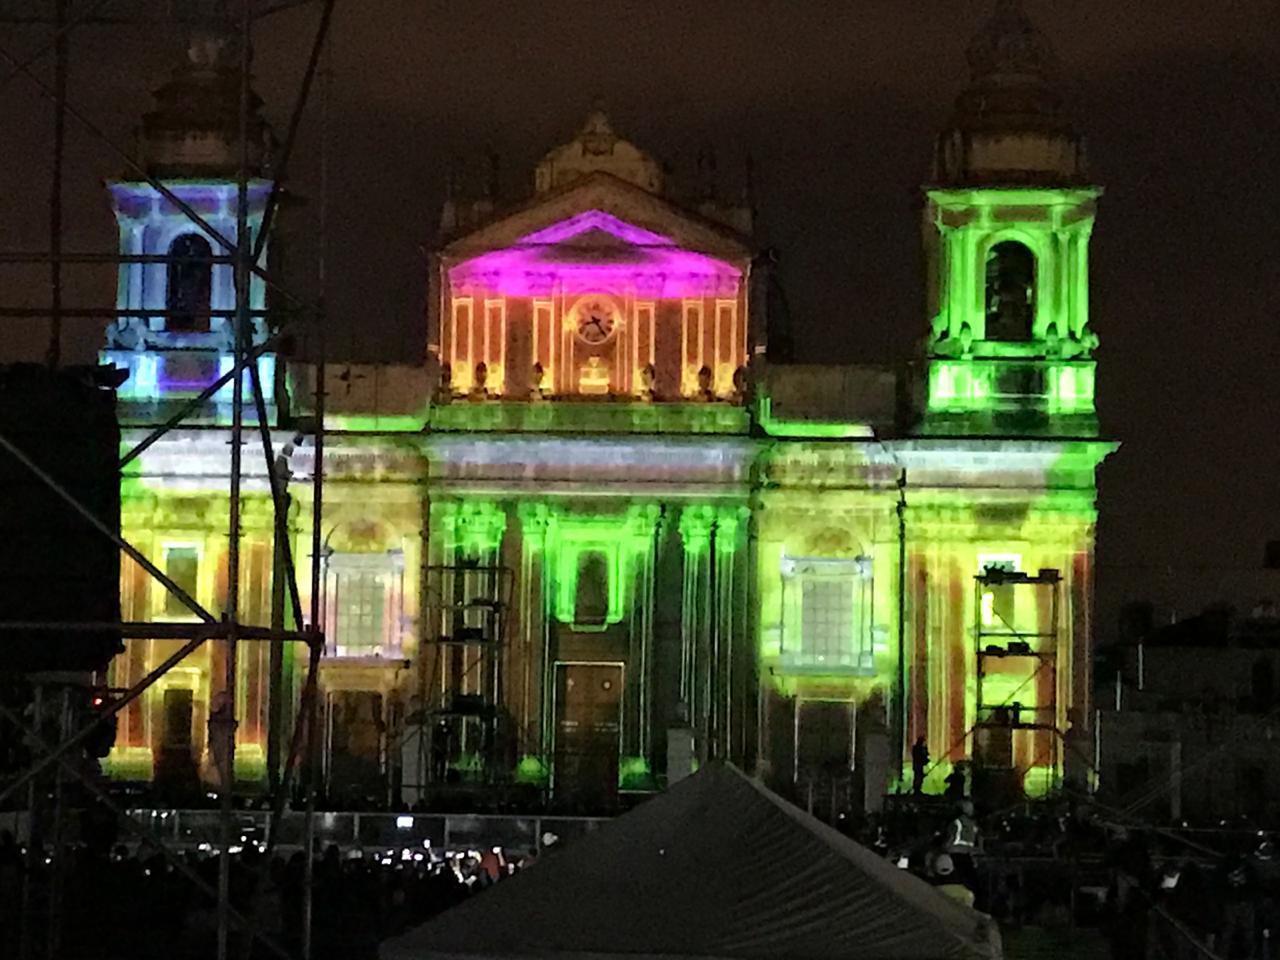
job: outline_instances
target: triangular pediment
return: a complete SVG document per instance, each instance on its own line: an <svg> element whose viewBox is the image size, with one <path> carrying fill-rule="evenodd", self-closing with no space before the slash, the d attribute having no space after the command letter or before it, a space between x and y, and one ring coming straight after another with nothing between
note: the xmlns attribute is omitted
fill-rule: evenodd
<svg viewBox="0 0 1280 960"><path fill-rule="evenodd" d="M586 176L554 192L541 195L533 201L446 245L442 252L451 261L530 242L530 237L572 222L583 214L598 213L614 219L607 227L595 222L586 224L598 234L612 235L613 241L598 235L586 238L587 228L578 232L584 235L580 242L601 244L631 242L624 230L611 229L623 223L638 235L648 234L658 239L642 245L664 245L705 254L742 265L752 256L750 240L745 236L606 173L598 172ZM574 233L567 233L558 241L566 241Z"/></svg>
<svg viewBox="0 0 1280 960"><path fill-rule="evenodd" d="M568 237L561 241L547 245L543 248L542 257L547 263L563 263L586 262L611 263L643 262L645 255L644 246L629 241L616 232L600 227L591 227L578 234Z"/></svg>
<svg viewBox="0 0 1280 960"><path fill-rule="evenodd" d="M744 239L716 229L666 202L607 174L592 174L557 194L494 223L445 248L443 260L452 289L488 295L548 295L557 290L627 289L658 298L737 295L749 268L750 253Z"/></svg>

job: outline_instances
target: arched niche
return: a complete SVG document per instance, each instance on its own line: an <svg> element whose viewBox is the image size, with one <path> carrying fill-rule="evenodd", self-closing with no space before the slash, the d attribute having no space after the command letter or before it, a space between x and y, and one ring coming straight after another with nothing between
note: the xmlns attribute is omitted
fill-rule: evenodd
<svg viewBox="0 0 1280 960"><path fill-rule="evenodd" d="M195 233L184 233L176 237L169 246L166 288L166 330L172 332L208 332L210 328L212 281L212 250L207 239Z"/></svg>
<svg viewBox="0 0 1280 960"><path fill-rule="evenodd" d="M994 244L987 253L985 269L985 340L1026 341L1033 339L1035 313L1036 257L1030 247L1016 239L1007 239Z"/></svg>

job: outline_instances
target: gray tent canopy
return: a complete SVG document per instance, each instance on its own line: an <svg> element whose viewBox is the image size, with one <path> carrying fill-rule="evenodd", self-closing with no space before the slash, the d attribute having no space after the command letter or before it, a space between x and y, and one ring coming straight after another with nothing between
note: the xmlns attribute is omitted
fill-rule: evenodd
<svg viewBox="0 0 1280 960"><path fill-rule="evenodd" d="M1001 953L995 924L987 917L942 896L935 889L791 805L727 764L713 763L597 831L548 856L525 871L382 947L383 960L638 960L649 957L736 960L939 960L946 958L998 959Z"/></svg>

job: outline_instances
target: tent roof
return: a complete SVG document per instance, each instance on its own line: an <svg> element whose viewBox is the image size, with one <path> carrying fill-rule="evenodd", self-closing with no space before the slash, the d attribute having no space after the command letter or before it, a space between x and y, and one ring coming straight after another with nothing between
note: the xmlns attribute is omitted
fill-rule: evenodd
<svg viewBox="0 0 1280 960"><path fill-rule="evenodd" d="M579 960L650 957L761 960L931 960L939 958L996 958L1000 952L994 926L985 916L947 899L933 888L789 804L727 764L712 764L609 824L419 928L382 946L383 960L476 960L480 958L575 958Z"/></svg>

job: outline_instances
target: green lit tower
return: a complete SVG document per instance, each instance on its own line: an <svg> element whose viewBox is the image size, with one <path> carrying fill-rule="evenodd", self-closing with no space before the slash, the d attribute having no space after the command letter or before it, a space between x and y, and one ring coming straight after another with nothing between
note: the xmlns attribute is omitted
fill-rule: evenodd
<svg viewBox="0 0 1280 960"><path fill-rule="evenodd" d="M999 0L994 14L975 37L967 52L972 81L958 98L953 116L937 141L931 182L925 188L924 234L927 271L927 300L932 329L927 352L929 361L927 430L937 433L1096 435L1093 350L1098 340L1089 327L1088 246L1100 189L1090 181L1083 139L1067 115L1053 82L1054 60L1048 43L1028 19L1019 0Z"/></svg>
<svg viewBox="0 0 1280 960"><path fill-rule="evenodd" d="M1097 467L1117 446L1101 437L1095 407L1095 336L1089 324L1088 247L1100 188L1091 183L1082 137L1065 111L1048 42L1035 28L1018 0L1000 0L967 49L971 76L936 144L923 218L929 335L924 349L928 398L913 437L895 446L906 476L903 647L907 744L923 738L940 764L972 764L974 788L1010 799L1050 789L1064 776L1081 780L1088 772L1073 767L1088 741Z"/></svg>

